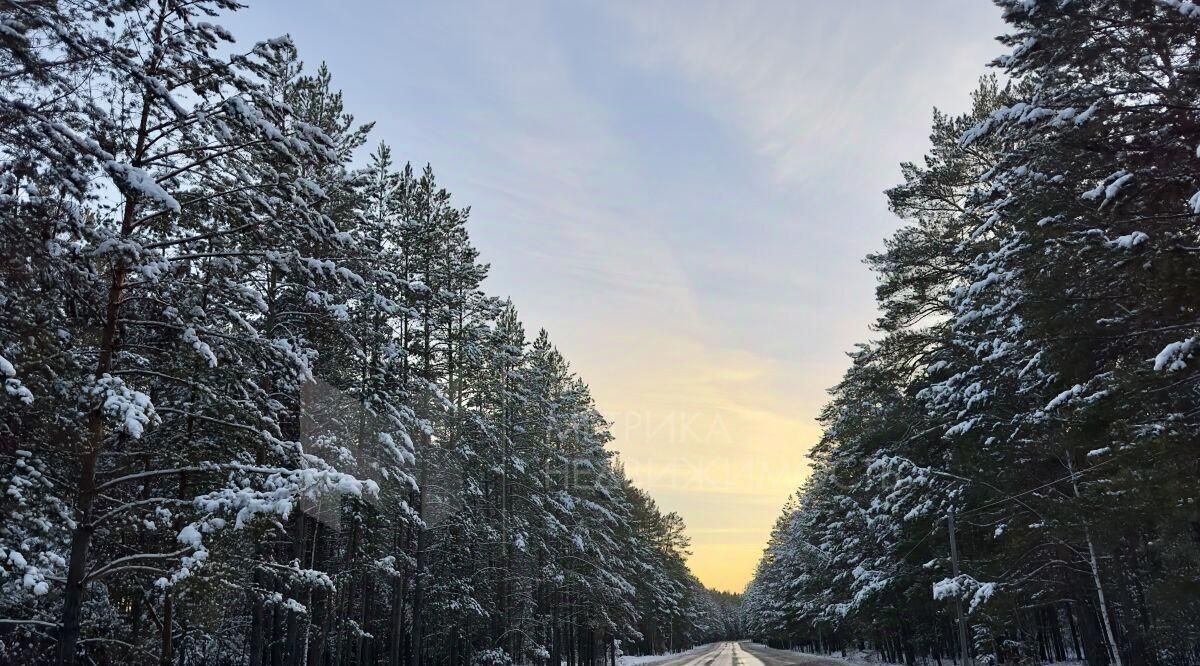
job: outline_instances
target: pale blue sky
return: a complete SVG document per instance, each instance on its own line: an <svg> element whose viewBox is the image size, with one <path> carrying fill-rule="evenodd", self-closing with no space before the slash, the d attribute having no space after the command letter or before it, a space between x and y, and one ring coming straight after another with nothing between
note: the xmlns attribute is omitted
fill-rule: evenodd
<svg viewBox="0 0 1200 666"><path fill-rule="evenodd" d="M862 2L387 2L379 0L250 0L251 7L226 21L242 43L290 32L307 63L327 62L358 119L377 121L374 139L388 141L399 159L430 163L459 203L473 208L472 235L492 270L489 292L513 297L531 331L543 325L586 380L611 420L630 473L668 509L681 511L695 539L693 567L708 584L736 590L747 580L780 506L804 475L804 453L818 435L815 414L847 363L844 352L871 333L874 280L861 261L895 226L881 191L898 180L900 160L919 160L926 148L931 107L961 112L986 62L1001 52L992 38L1003 30L997 9L987 0L869 0Z"/></svg>

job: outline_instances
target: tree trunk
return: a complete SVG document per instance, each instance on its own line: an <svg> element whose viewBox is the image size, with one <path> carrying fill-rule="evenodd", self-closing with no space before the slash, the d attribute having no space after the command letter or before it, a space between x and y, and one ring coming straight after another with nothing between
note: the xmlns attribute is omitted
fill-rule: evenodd
<svg viewBox="0 0 1200 666"><path fill-rule="evenodd" d="M86 564L94 527L91 523L96 487L96 465L105 437L105 420L102 406L97 405L88 414L88 435L80 459L79 491L76 502L76 526L72 536L59 639L58 662L64 666L74 665L80 632L80 619L85 590ZM112 269L104 326L102 330L95 380L100 380L112 370L112 363L116 350L120 308L128 269L124 259L118 259ZM137 164L144 156L148 135L148 125L151 107L151 95L147 91L143 96L132 161ZM127 238L133 231L137 202L137 196L126 195L122 213L121 236ZM160 3L152 41L156 47L160 46L167 8L165 0ZM153 75L160 55L155 55L146 70Z"/></svg>
<svg viewBox="0 0 1200 666"><path fill-rule="evenodd" d="M170 666L173 658L173 634L172 630L173 620L173 601L170 589L167 589L164 593L163 618L162 622L160 664L162 666Z"/></svg>
<svg viewBox="0 0 1200 666"><path fill-rule="evenodd" d="M421 666L424 634L424 600L428 542L428 531L423 524L416 527L417 537L413 593L413 614L411 640L410 666ZM428 486L427 459L430 452L431 439L427 433L419 437L424 451L420 458L418 501L417 512L423 523L426 516L426 490Z"/></svg>
<svg viewBox="0 0 1200 666"><path fill-rule="evenodd" d="M1116 640L1109 613L1101 578L1097 555L1090 529L1085 523L1083 527L1088 550L1089 565L1091 574L1098 600L1101 619L1113 666L1123 666L1119 646ZM1066 455L1068 470L1071 475L1072 488L1076 499L1081 498L1072 462L1068 451Z"/></svg>

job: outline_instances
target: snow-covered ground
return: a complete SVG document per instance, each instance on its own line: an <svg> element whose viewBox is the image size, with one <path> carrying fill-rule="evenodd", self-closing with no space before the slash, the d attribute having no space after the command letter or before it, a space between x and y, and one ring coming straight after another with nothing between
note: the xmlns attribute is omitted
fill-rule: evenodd
<svg viewBox="0 0 1200 666"><path fill-rule="evenodd" d="M879 654L873 652L853 650L846 652L846 656L842 657L840 652L828 654L806 651L798 648L794 648L790 651L809 656L824 659L836 659L847 662L856 666L904 666L901 664L895 664L891 662L884 661ZM936 662L930 661L929 664L934 664Z"/></svg>
<svg viewBox="0 0 1200 666"><path fill-rule="evenodd" d="M849 663L854 666L905 666L897 663L884 661L879 654L874 652L856 650L847 652L845 657L841 657L840 653L826 654L806 651L799 649L793 649L792 652L823 659L838 659ZM1081 660L1067 660L1059 662L1048 662L1041 666L1083 666L1085 662ZM917 660L917 663L923 666L935 666L937 662L933 659ZM942 663L948 665L953 663L947 657Z"/></svg>

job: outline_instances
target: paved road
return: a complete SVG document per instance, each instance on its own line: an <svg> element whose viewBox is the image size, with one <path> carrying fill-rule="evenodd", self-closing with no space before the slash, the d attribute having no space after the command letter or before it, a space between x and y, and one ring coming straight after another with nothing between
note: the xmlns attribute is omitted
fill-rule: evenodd
<svg viewBox="0 0 1200 666"><path fill-rule="evenodd" d="M849 666L849 662L838 658L809 655L790 651L778 650L752 643L746 642L741 644L742 648L765 666Z"/></svg>
<svg viewBox="0 0 1200 666"><path fill-rule="evenodd" d="M848 666L847 662L833 658L817 657L786 651L772 649L759 645L746 642L724 642L715 644L706 650L690 654L670 661L656 662L653 666L792 666L796 665L811 666Z"/></svg>

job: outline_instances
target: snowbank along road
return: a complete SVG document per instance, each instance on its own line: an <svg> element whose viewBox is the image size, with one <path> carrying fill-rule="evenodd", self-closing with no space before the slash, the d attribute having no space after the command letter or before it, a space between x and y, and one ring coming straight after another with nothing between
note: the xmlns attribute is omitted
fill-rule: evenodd
<svg viewBox="0 0 1200 666"><path fill-rule="evenodd" d="M786 666L803 664L805 666L847 666L847 662L834 658L819 657L769 648L751 643L725 642L714 644L711 648L698 654L694 653L671 661L656 662L654 666Z"/></svg>

